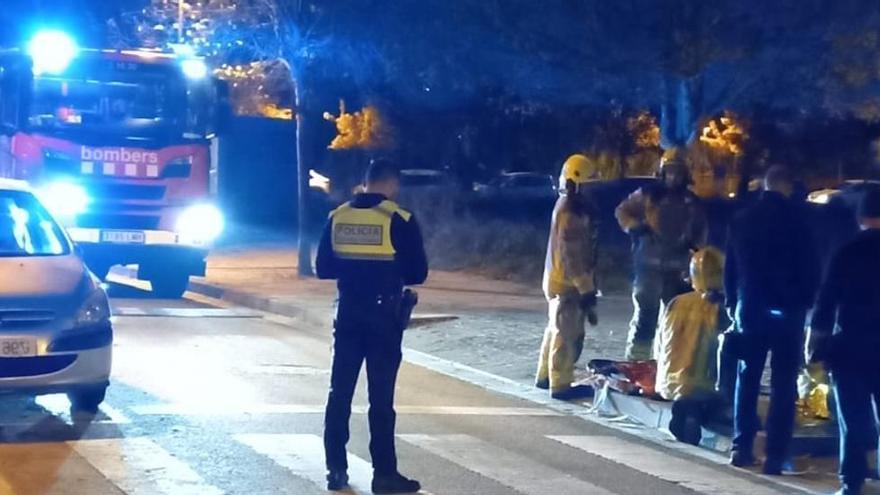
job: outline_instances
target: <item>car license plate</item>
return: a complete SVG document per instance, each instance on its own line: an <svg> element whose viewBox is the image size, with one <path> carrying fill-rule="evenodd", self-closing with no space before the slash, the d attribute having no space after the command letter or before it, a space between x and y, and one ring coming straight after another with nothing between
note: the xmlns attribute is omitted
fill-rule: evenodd
<svg viewBox="0 0 880 495"><path fill-rule="evenodd" d="M145 235L143 232L135 231L101 231L101 242L129 244L143 244L145 241Z"/></svg>
<svg viewBox="0 0 880 495"><path fill-rule="evenodd" d="M27 357L36 355L36 340L32 339L16 338L4 338L0 340L0 357L8 358L13 357Z"/></svg>

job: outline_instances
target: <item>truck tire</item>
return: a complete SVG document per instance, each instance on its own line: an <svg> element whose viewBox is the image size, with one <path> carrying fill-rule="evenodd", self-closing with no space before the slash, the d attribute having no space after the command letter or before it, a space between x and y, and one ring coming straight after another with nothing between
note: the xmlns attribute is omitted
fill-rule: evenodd
<svg viewBox="0 0 880 495"><path fill-rule="evenodd" d="M106 387L97 387L69 393L68 398L71 405L71 413L86 413L93 414L97 413L99 405L104 401L106 391Z"/></svg>
<svg viewBox="0 0 880 495"><path fill-rule="evenodd" d="M181 298L187 289L189 281L189 275L185 273L176 273L170 272L155 276L150 279L153 294L159 298L172 299L177 299Z"/></svg>

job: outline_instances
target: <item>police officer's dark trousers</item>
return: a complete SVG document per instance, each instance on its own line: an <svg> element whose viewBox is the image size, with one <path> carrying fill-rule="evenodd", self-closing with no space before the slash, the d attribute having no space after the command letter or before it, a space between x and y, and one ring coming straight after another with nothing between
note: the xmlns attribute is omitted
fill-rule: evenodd
<svg viewBox="0 0 880 495"><path fill-rule="evenodd" d="M735 410L733 450L748 457L752 456L754 439L759 427L757 405L762 377L768 352L771 356L771 399L766 423L767 439L766 450L767 458L775 462L783 462L793 433L797 392L797 378L802 362L805 316L805 311L794 311L772 314L769 310L737 315L742 335L742 346L735 392Z"/></svg>
<svg viewBox="0 0 880 495"><path fill-rule="evenodd" d="M351 404L362 364L366 362L369 402L370 451L375 475L391 475L397 473L397 463L394 439L396 415L393 407L395 384L402 357L401 348L402 334L396 308L387 300L381 302L374 300L352 302L341 299L335 324L330 390L326 408L324 439L327 469L331 471L343 471L347 469L346 446L349 439L349 423L351 412Z"/></svg>
<svg viewBox="0 0 880 495"><path fill-rule="evenodd" d="M840 439L840 455L839 474L845 493L858 493L868 475L867 454L876 445L878 420L875 407L880 407L880 371L875 370L876 360L867 361L854 359L859 353L847 353L857 364L838 366L831 372L837 404L837 411Z"/></svg>

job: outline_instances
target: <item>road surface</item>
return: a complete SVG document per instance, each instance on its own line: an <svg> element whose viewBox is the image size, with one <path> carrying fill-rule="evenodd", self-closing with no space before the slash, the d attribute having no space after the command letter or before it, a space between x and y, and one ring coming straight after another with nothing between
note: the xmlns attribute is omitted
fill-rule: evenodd
<svg viewBox="0 0 880 495"><path fill-rule="evenodd" d="M0 409L0 494L133 494L140 495L287 494L304 495L325 493L321 433L329 363L329 332L290 320L282 321L240 308L220 308L193 301L158 301L137 287L111 286L115 316L114 373L106 401L95 418L71 417L64 396L3 400ZM728 494L764 495L798 492L792 488L672 449L524 400L500 394L406 362L398 386L398 447L401 471L422 481L425 493L439 495ZM369 493L370 474L364 386L360 386L353 417L350 456L352 493Z"/></svg>

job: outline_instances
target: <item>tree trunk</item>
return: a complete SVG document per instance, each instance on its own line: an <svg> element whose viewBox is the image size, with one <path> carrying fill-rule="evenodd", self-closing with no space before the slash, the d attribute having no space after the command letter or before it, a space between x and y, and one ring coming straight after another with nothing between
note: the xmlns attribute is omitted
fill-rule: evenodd
<svg viewBox="0 0 880 495"><path fill-rule="evenodd" d="M697 126L701 116L702 90L702 80L700 76L689 79L667 78L664 85L664 102L661 108L661 144L664 149L668 149L676 147L686 147L696 138L698 130Z"/></svg>
<svg viewBox="0 0 880 495"><path fill-rule="evenodd" d="M306 138L304 130L308 113L302 103L303 99L302 85L299 77L295 77L294 84L296 116L296 144L298 205L297 210L298 254L298 276L303 277L310 277L314 275L311 263L311 241L308 226L309 222L308 207L309 179L309 167L305 157L304 142Z"/></svg>

